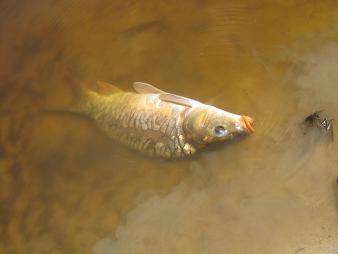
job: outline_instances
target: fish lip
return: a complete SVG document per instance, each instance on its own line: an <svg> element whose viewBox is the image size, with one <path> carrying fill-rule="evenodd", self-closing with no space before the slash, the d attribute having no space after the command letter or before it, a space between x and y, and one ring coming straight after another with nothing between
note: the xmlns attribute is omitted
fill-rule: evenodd
<svg viewBox="0 0 338 254"><path fill-rule="evenodd" d="M253 121L254 121L251 117L247 116L243 116L242 115L241 120L242 125L247 133L254 133L255 131L253 127Z"/></svg>

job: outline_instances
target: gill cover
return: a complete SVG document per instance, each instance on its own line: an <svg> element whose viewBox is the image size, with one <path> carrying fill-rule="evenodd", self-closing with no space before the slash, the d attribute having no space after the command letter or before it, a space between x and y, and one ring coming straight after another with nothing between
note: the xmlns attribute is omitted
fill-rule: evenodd
<svg viewBox="0 0 338 254"><path fill-rule="evenodd" d="M198 107L193 109L189 112L188 113L184 122L184 126L183 127L185 134L186 134L188 139L200 143L207 134L207 132L205 128L206 122L207 120L208 110L202 107Z"/></svg>
<svg viewBox="0 0 338 254"><path fill-rule="evenodd" d="M233 114L222 110L215 107L206 105L202 105L202 106L192 109L188 114L185 120L184 127L185 132L189 139L196 143L200 143L204 144L208 143L224 141L245 133L247 133L247 129L242 122L243 117L239 115Z"/></svg>

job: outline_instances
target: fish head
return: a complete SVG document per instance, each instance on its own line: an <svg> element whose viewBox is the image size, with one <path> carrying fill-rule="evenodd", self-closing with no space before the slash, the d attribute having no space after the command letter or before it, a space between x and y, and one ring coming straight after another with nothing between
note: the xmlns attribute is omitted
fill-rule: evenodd
<svg viewBox="0 0 338 254"><path fill-rule="evenodd" d="M254 132L253 125L253 119L248 116L243 116L231 113L217 108L212 106L205 105L191 110L188 114L185 120L184 128L185 132L190 140L197 143L204 144L216 143L221 142L235 138L237 136L239 136Z"/></svg>

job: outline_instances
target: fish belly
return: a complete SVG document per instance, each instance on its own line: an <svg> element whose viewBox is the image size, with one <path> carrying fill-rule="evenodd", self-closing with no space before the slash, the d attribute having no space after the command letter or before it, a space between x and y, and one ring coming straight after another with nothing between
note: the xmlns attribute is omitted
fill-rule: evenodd
<svg viewBox="0 0 338 254"><path fill-rule="evenodd" d="M92 109L90 114L105 133L113 139L133 149L150 156L162 157L168 159L182 158L193 154L196 150L186 141L183 130L183 124L186 107L176 105L160 101L157 95L125 93L102 98L92 105Z"/></svg>

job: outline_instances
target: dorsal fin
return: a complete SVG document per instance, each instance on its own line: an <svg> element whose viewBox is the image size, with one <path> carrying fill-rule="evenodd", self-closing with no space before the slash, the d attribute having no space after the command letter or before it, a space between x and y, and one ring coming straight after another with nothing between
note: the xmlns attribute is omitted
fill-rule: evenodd
<svg viewBox="0 0 338 254"><path fill-rule="evenodd" d="M102 81L97 81L97 92L104 95L108 95L116 93L120 93L124 91L123 90L109 83Z"/></svg>
<svg viewBox="0 0 338 254"><path fill-rule="evenodd" d="M160 94L159 97L161 100L166 102L173 103L179 105L188 107L192 107L193 106L191 100L187 98L178 95L167 93L163 94Z"/></svg>
<svg viewBox="0 0 338 254"><path fill-rule="evenodd" d="M165 93L165 92L159 89L152 85L146 83L140 82L134 82L133 85L134 88L137 93L144 94L160 94Z"/></svg>

